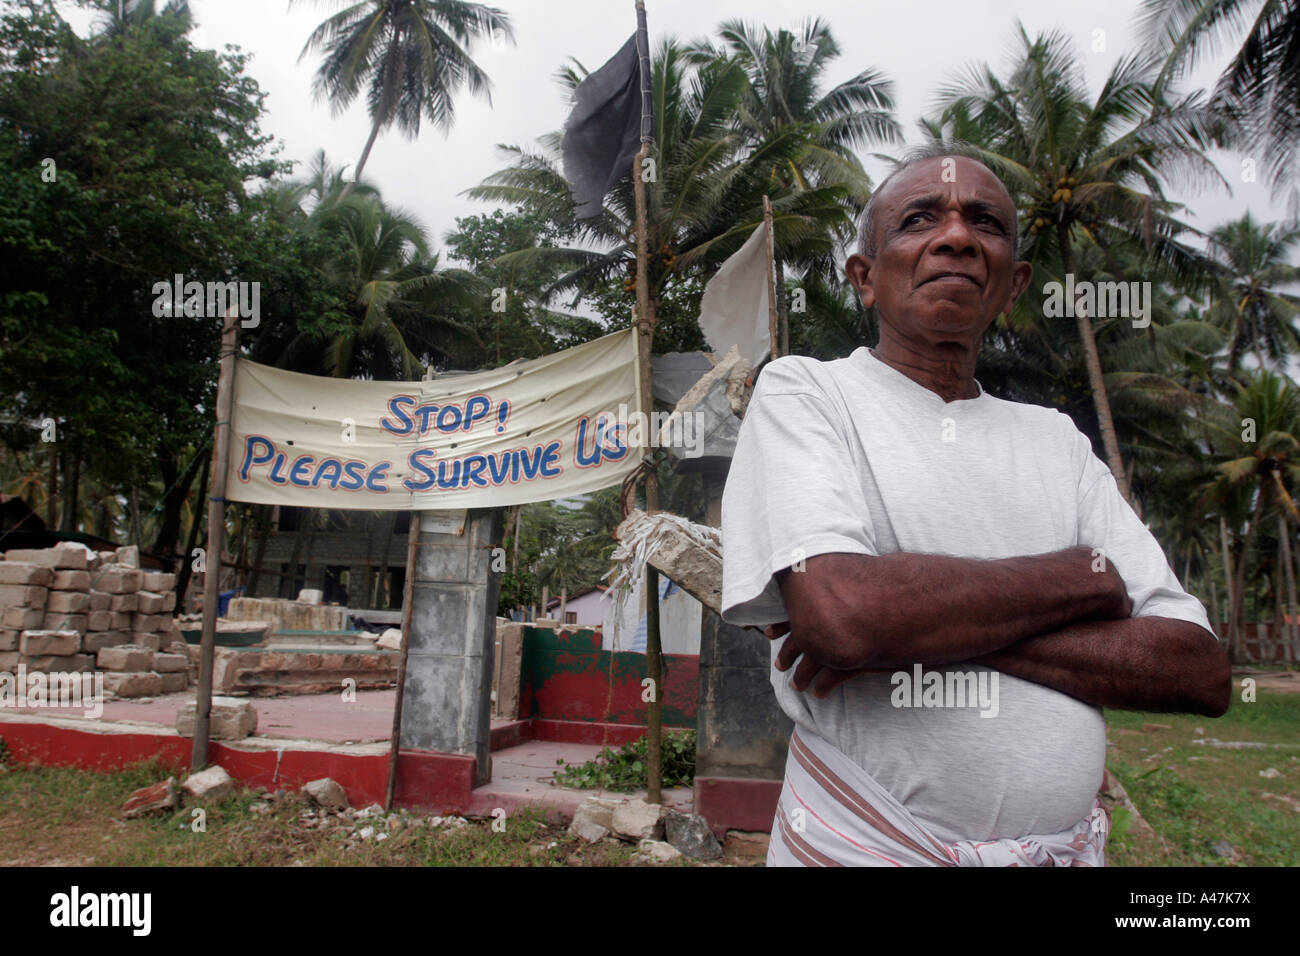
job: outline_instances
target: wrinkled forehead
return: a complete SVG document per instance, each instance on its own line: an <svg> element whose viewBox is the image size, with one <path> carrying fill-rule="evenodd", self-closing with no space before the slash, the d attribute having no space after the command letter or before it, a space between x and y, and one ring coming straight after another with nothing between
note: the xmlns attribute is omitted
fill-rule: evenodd
<svg viewBox="0 0 1300 956"><path fill-rule="evenodd" d="M995 174L980 162L963 156L930 157L909 166L888 182L877 199L883 209L893 209L898 205L918 196L931 195L951 195L967 201L977 199L993 204L1014 216L1014 202L1005 187Z"/></svg>

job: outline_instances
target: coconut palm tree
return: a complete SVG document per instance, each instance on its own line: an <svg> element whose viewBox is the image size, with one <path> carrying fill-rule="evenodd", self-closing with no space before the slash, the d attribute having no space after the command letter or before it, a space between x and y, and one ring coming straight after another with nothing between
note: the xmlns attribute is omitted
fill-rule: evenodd
<svg viewBox="0 0 1300 956"><path fill-rule="evenodd" d="M327 18L309 36L299 59L320 48L325 54L314 81L316 99L328 99L336 115L346 109L364 88L372 127L356 167L355 179L359 181L379 132L393 123L411 139L417 136L423 119L446 132L453 125L455 96L463 86L490 101L490 79L469 55L468 46L485 35L513 42L514 37L508 16L497 8L455 0L361 0Z"/></svg>
<svg viewBox="0 0 1300 956"><path fill-rule="evenodd" d="M1148 252L1149 266L1193 286L1204 263L1176 237L1189 228L1173 217L1178 208L1163 197L1162 183L1178 173L1194 181L1223 180L1203 152L1212 140L1214 117L1195 94L1173 103L1156 96L1154 61L1135 56L1124 57L1114 66L1096 98L1090 98L1080 62L1065 34L1053 31L1033 38L1017 23L1018 54L1008 78L1000 78L987 65L974 66L939 92L939 114L924 126L931 138L967 141L983 161L1006 179L1023 214L1025 258L1038 264L1055 258L1065 274L1076 274L1078 243L1097 245L1104 254L1139 237ZM1128 486L1091 316L1076 308L1076 324L1106 460L1127 498Z"/></svg>
<svg viewBox="0 0 1300 956"><path fill-rule="evenodd" d="M1233 634L1240 635L1244 606L1244 593L1254 540L1269 510L1296 520L1294 490L1300 487L1300 392L1287 378L1265 369L1251 374L1244 383L1238 383L1235 403L1208 423L1213 432L1217 463L1215 479L1206 486L1200 505L1220 506L1222 514L1242 513L1244 504L1249 510L1243 533L1236 535L1240 544L1235 562L1230 621Z"/></svg>
<svg viewBox="0 0 1300 956"><path fill-rule="evenodd" d="M825 72L841 51L827 23L819 19L806 20L797 33L783 28L776 31L739 20L725 21L718 30L723 45L701 44L691 49L691 60L702 63L729 57L743 68L749 85L734 118L754 149L790 126L808 126L806 143L801 155L771 166L770 176L789 191L806 189L827 181L850 187L850 198L862 204L869 198L869 180L855 151L884 142L897 142L902 130L894 115L893 83L878 69L868 69L823 92Z"/></svg>
<svg viewBox="0 0 1300 956"><path fill-rule="evenodd" d="M730 56L745 72L749 85L734 119L752 150L792 128L804 128L803 152L770 165L771 194L795 193L831 183L846 188L845 204L851 212L840 241L850 241L854 225L870 196L870 180L858 157L857 150L901 139L901 127L894 115L893 84L878 69L867 69L827 90L823 79L830 64L840 56L840 49L826 21L808 18L797 31L771 29L739 20L728 20L718 27L722 46L698 45L690 54L698 63ZM778 304L784 329L788 328L784 265L799 253L786 242L788 215L778 208L774 211L773 222ZM837 270L831 256L795 263L805 271L816 270L824 283Z"/></svg>
<svg viewBox="0 0 1300 956"><path fill-rule="evenodd" d="M1275 363L1300 348L1300 336L1294 323L1300 311L1300 296L1282 291L1277 287L1300 282L1300 269L1290 264L1293 248L1300 246L1300 226L1293 224L1259 224L1247 212L1242 218L1215 229L1210 236L1210 253L1221 268L1216 272L1209 317L1228 333L1229 372L1236 373L1243 351L1254 351L1261 368L1266 367L1265 355Z"/></svg>
<svg viewBox="0 0 1300 956"><path fill-rule="evenodd" d="M188 0L168 0L160 10L157 0L98 0L94 5L100 12L97 18L98 37L110 38L117 37L153 22L162 22L176 29L180 33L186 33L193 27L194 23Z"/></svg>
<svg viewBox="0 0 1300 956"><path fill-rule="evenodd" d="M753 148L733 120L748 88L746 75L737 62L724 58L701 62L671 39L657 49L652 65L656 178L646 184L651 324L666 291L677 283L710 275L762 222L762 196L772 191L772 167L794 161L805 154L808 130L803 126L790 126ZM635 204L630 176L610 189L602 213L589 219L576 220L570 189L559 168L559 132L541 137L541 150L502 147L514 162L467 193L474 198L517 205L555 224L559 234L571 236L581 247L517 250L497 260L507 266L558 268L562 275L548 290L549 296L571 291L577 299L622 273L630 307L635 281ZM843 204L848 190L839 183L819 185L794 194L774 196L774 203L786 216L786 247L808 256L829 255L849 218ZM559 80L572 89L586 74L580 65L560 69Z"/></svg>
<svg viewBox="0 0 1300 956"><path fill-rule="evenodd" d="M438 255L430 253L422 225L411 216L387 207L377 197L354 194L333 204L317 227L336 240L341 253L328 266L341 281L348 304L341 322L312 325L299 331L283 350L281 365L338 376L409 380L418 378L426 365L441 365L451 353L448 339L471 334L454 316L458 306L470 306L482 292L472 274L458 269L438 269Z"/></svg>
<svg viewBox="0 0 1300 956"><path fill-rule="evenodd" d="M1296 180L1297 148L1300 144L1300 0L1145 0L1139 13L1139 29L1148 49L1165 60L1158 82L1165 84L1193 69L1201 56L1228 39L1241 45L1217 82L1211 102L1234 121L1221 142L1261 153L1265 172L1272 177L1275 193Z"/></svg>

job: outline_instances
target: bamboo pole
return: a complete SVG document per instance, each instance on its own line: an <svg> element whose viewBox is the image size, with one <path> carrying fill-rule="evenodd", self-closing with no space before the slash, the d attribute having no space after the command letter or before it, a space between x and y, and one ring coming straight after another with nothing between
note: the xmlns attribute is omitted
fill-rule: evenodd
<svg viewBox="0 0 1300 956"><path fill-rule="evenodd" d="M400 742L400 733L408 652L413 600L413 583L415 578L419 529L419 512L411 511L408 532L406 572L404 581L401 626L401 644L390 746L388 774L385 803L385 810L391 812L395 791Z"/></svg>
<svg viewBox="0 0 1300 956"><path fill-rule="evenodd" d="M769 303L770 356L773 360L781 355L781 344L778 302L775 284L775 270L774 239L772 209L769 197L765 194L763 198L763 211L766 243L767 265L766 269Z"/></svg>
<svg viewBox="0 0 1300 956"><path fill-rule="evenodd" d="M650 76L648 32L644 0L636 0L638 53L642 104L641 143L632 172L636 212L636 244L637 260L636 283L638 326L638 352L642 405L648 427L653 420L652 352L655 317L649 289L647 202L643 168L651 150L653 105ZM657 601L657 573L647 565L644 581L647 604L646 666L653 693L647 707L647 802L660 803L662 799L661 736L662 720L662 660ZM657 476L651 471L645 478L646 511L658 510Z"/></svg>
<svg viewBox="0 0 1300 956"><path fill-rule="evenodd" d="M204 598L194 736L191 760L191 771L204 770L208 760L215 640L224 531L227 478L232 414L234 403L234 376L239 324L237 310L231 309L223 319L221 342L213 455L211 467L211 488L208 500L208 532L205 553Z"/></svg>

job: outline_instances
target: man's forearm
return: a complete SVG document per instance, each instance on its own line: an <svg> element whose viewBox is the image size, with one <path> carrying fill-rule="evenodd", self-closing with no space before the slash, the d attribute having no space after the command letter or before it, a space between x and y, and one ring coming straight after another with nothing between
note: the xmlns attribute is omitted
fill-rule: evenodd
<svg viewBox="0 0 1300 956"><path fill-rule="evenodd" d="M1020 678L1042 684L1099 707L1148 711L1193 713L1217 718L1227 711L1231 694L1231 674L1227 653L1212 635L1197 625L1179 620L1151 616L1118 620L1076 622L1051 632L1030 637L972 661Z"/></svg>
<svg viewBox="0 0 1300 956"><path fill-rule="evenodd" d="M1081 547L1048 554L993 560L966 559L904 552L880 556L827 554L808 559L805 571L784 571L779 581L792 628L801 646L829 666L847 670L966 660L993 652L1031 635L1049 632L1079 620L1126 617L1131 609L1121 578L1108 564L1096 571L1090 549Z"/></svg>

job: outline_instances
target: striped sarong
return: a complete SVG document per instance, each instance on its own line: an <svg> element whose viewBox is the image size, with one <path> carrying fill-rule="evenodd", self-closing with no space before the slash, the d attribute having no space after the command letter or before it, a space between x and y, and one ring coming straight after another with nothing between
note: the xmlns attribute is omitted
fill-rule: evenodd
<svg viewBox="0 0 1300 956"><path fill-rule="evenodd" d="M923 827L910 812L861 768L821 736L797 727L791 738L784 781L769 844L767 866L1105 866L1104 848L1110 825L1109 817L1099 800L1090 814L1069 830L1053 834L983 842L943 843Z"/></svg>

